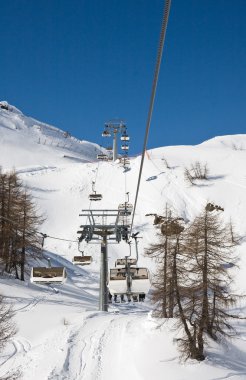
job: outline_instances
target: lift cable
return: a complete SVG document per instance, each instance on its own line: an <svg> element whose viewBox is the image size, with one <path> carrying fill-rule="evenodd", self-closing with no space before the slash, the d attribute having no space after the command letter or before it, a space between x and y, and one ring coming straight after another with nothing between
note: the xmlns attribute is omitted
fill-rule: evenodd
<svg viewBox="0 0 246 380"><path fill-rule="evenodd" d="M49 238L57 240L65 241L70 242L78 243L78 240L73 240L61 238L48 235L44 233L38 232L39 234L43 236L43 238Z"/></svg>
<svg viewBox="0 0 246 380"><path fill-rule="evenodd" d="M156 92L161 62L163 51L164 44L169 15L170 12L171 0L166 0L163 13L162 25L161 29L159 45L157 55L157 59L155 69L153 82L152 87L150 102L147 120L144 141L140 166L137 186L134 205L131 224L130 233L131 235L134 220L138 196L144 161L147 144L152 115Z"/></svg>

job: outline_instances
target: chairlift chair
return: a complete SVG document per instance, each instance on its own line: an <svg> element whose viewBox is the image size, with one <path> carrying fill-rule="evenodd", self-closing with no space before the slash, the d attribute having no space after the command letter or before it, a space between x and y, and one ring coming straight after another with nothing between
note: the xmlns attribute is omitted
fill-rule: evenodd
<svg viewBox="0 0 246 380"><path fill-rule="evenodd" d="M121 147L122 150L127 151L129 150L129 146L126 144L122 144Z"/></svg>
<svg viewBox="0 0 246 380"><path fill-rule="evenodd" d="M125 215L123 216L131 215L133 209L133 205L131 203L125 202L126 203L119 204L118 208L120 216L121 215Z"/></svg>
<svg viewBox="0 0 246 380"><path fill-rule="evenodd" d="M106 129L102 132L102 137L110 137L111 136L110 132Z"/></svg>
<svg viewBox="0 0 246 380"><path fill-rule="evenodd" d="M98 154L97 157L98 160L101 161L107 161L108 157L106 154Z"/></svg>
<svg viewBox="0 0 246 380"><path fill-rule="evenodd" d="M111 135L111 134L107 128L107 127L106 125L105 129L102 134L102 137L110 137Z"/></svg>
<svg viewBox="0 0 246 380"><path fill-rule="evenodd" d="M128 299L132 296L133 300L144 300L146 294L148 293L151 286L150 278L150 274L147 268L131 267L127 272L127 268L118 268L110 269L109 274L108 282L108 286L110 294L117 297L118 296L127 295ZM128 289L128 285L127 283L130 279L130 295Z"/></svg>
<svg viewBox="0 0 246 380"><path fill-rule="evenodd" d="M95 192L89 195L89 200L92 201L101 201L102 199L102 194L98 194Z"/></svg>
<svg viewBox="0 0 246 380"><path fill-rule="evenodd" d="M94 201L98 201L102 200L102 194L97 194L95 190L95 182L92 182L92 192L89 196L89 200Z"/></svg>
<svg viewBox="0 0 246 380"><path fill-rule="evenodd" d="M84 255L80 256L74 256L72 261L74 265L90 265L92 262L92 256Z"/></svg>
<svg viewBox="0 0 246 380"><path fill-rule="evenodd" d="M125 133L123 133L121 137L120 136L121 141L129 141L130 139L130 137Z"/></svg>
<svg viewBox="0 0 246 380"><path fill-rule="evenodd" d="M48 284L52 283L59 284L63 284L66 280L67 276L65 267L48 267L50 268L42 267L34 267L31 269L30 282L40 284Z"/></svg>

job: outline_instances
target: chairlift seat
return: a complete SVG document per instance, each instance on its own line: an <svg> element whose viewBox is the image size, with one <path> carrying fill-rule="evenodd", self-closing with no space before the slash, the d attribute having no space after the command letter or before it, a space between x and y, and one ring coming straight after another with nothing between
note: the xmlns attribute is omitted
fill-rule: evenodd
<svg viewBox="0 0 246 380"><path fill-rule="evenodd" d="M92 256L74 256L72 261L74 265L88 265L92 263Z"/></svg>
<svg viewBox="0 0 246 380"><path fill-rule="evenodd" d="M67 277L66 270L64 267L54 267L50 268L42 267L34 267L31 269L30 282L34 283L47 284L51 283L62 284L65 282Z"/></svg>
<svg viewBox="0 0 246 380"><path fill-rule="evenodd" d="M102 200L102 194L90 194L89 197L90 200L93 201L98 201Z"/></svg>

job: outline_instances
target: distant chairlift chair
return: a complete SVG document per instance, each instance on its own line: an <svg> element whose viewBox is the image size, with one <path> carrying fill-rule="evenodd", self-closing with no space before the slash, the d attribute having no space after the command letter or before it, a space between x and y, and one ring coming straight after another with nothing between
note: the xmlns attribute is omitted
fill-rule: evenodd
<svg viewBox="0 0 246 380"><path fill-rule="evenodd" d="M74 265L89 265L91 264L93 260L92 261L92 256L88 255L84 255L84 251L80 250L80 242L78 242L78 249L81 253L81 256L74 256L72 261Z"/></svg>
<svg viewBox="0 0 246 380"><path fill-rule="evenodd" d="M132 204L128 202L123 202L125 203L119 204L118 208L119 212L119 215L123 216L127 216L131 215L133 209L133 205Z"/></svg>
<svg viewBox="0 0 246 380"><path fill-rule="evenodd" d="M129 141L130 139L131 138L127 135L126 131L124 131L120 139L122 140L120 141Z"/></svg>
<svg viewBox="0 0 246 380"><path fill-rule="evenodd" d="M98 154L97 157L98 160L101 161L107 161L109 157L107 156L109 155L103 154Z"/></svg>
<svg viewBox="0 0 246 380"><path fill-rule="evenodd" d="M92 192L94 192L89 195L89 200L94 201L101 201L102 199L102 194L97 194L95 190L95 183L93 180L92 185Z"/></svg>
<svg viewBox="0 0 246 380"><path fill-rule="evenodd" d="M75 256L73 257L73 261L72 261L74 265L90 265L92 262L92 256L85 255L83 256Z"/></svg>

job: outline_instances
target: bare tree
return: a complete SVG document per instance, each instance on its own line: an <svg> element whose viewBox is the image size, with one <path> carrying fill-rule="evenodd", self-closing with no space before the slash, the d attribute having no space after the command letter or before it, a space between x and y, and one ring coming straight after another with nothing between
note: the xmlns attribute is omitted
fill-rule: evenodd
<svg viewBox="0 0 246 380"><path fill-rule="evenodd" d="M155 289L153 293L152 299L155 304L155 315L162 318L175 317L178 325L184 333L178 341L179 348L184 357L199 360L205 360L204 347L207 335L216 340L224 335L229 336L235 332L229 322L230 318L239 317L230 313L230 308L237 301L237 297L230 292L230 286L232 279L230 272L231 264L236 262L233 253L236 243L231 237L231 225L224 223L221 215L222 207L208 203L200 215L196 217L189 227L185 231L180 218L174 218L173 214L166 208L165 216L155 215L154 224L160 227L159 242L150 246L145 252L158 260L157 272L154 278Z"/></svg>
<svg viewBox="0 0 246 380"><path fill-rule="evenodd" d="M3 270L10 273L14 270L16 278L24 279L24 270L26 262L26 253L34 255L38 253L41 249L41 236L38 232L38 228L43 221L43 219L37 212L31 197L23 187L21 182L17 176L13 171L12 173L0 173L0 257Z"/></svg>
<svg viewBox="0 0 246 380"><path fill-rule="evenodd" d="M4 297L0 295L0 353L4 349L10 338L11 338L16 334L17 330L13 320L14 313L12 307L8 305L4 302ZM16 371L7 372L9 373L2 377L1 376L1 380L14 380L19 379L21 375L20 371Z"/></svg>
<svg viewBox="0 0 246 380"><path fill-rule="evenodd" d="M155 315L159 317L168 318L172 318L175 305L175 299L174 276L173 272L174 270L174 260L176 260L176 253L179 246L180 235L184 229L181 223L182 219L174 216L170 207L167 204L164 216L159 215L155 215L154 224L160 228L161 233L157 234L159 239L158 243L153 244L146 250L146 254L152 257L155 257L158 263L157 271L154 277L154 290L152 296L152 300L155 304Z"/></svg>
<svg viewBox="0 0 246 380"><path fill-rule="evenodd" d="M235 244L231 241L229 224L224 224L220 214L216 210L210 211L206 209L198 216L187 230L182 251L187 275L182 287L176 286L176 292L183 293L182 301L179 310L179 316L184 327L185 335L180 341L180 347L187 356L200 360L204 360L204 346L207 333L212 339L217 339L223 335L229 335L234 332L229 322L230 317L238 318L236 315L231 315L228 311L230 306L236 303L237 297L230 294L230 285L232 280L227 264L233 261L232 254ZM191 336L193 340L191 345Z"/></svg>
<svg viewBox="0 0 246 380"><path fill-rule="evenodd" d="M187 182L192 184L193 186L196 182L194 181L199 180L207 180L209 172L207 164L202 164L201 162L197 161L193 164L192 164L190 168L185 168L184 173L184 177Z"/></svg>

